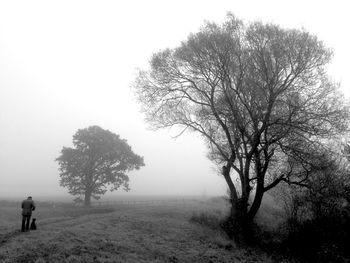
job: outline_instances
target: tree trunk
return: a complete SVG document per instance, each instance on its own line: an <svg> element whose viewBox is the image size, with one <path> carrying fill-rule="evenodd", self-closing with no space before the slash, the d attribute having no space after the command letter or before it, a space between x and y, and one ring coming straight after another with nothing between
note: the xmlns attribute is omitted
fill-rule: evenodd
<svg viewBox="0 0 350 263"><path fill-rule="evenodd" d="M84 205L86 207L90 207L91 205L91 191L86 190L85 192Z"/></svg>
<svg viewBox="0 0 350 263"><path fill-rule="evenodd" d="M246 205L244 201L241 199L231 199L231 209L230 214L226 220L223 224L223 228L230 238L234 239L237 243L242 243L246 242L247 238L247 227L249 224L248 225L246 220L247 216L247 212L246 214L247 209L245 209Z"/></svg>
<svg viewBox="0 0 350 263"><path fill-rule="evenodd" d="M247 216L247 219L251 221L253 220L259 209L261 204L264 192L264 182L259 182L259 179L257 185L254 200L250 209Z"/></svg>
<svg viewBox="0 0 350 263"><path fill-rule="evenodd" d="M238 243L244 243L251 242L253 237L252 232L252 226L253 220L260 206L264 191L264 181L260 178L258 179L257 186L256 194L252 205L248 212L249 201L249 197L251 189L249 184L248 175L242 186L242 196L243 197L239 198L235 187L230 176L230 170L224 165L222 173L229 187L230 193L230 201L231 207L230 214L226 221L224 222L223 227L226 232L230 238L234 238Z"/></svg>
<svg viewBox="0 0 350 263"><path fill-rule="evenodd" d="M242 199L238 199L238 194L230 176L230 169L225 166L224 165L222 173L229 187L230 193L230 199L231 209L230 214L226 221L223 224L223 228L230 238L234 238L236 241L241 242L244 238L243 224L246 213L247 203L242 204Z"/></svg>

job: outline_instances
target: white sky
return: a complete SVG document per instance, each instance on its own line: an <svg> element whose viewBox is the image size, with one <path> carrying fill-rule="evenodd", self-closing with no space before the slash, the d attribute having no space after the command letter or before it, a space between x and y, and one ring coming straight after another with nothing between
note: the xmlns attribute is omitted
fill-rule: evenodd
<svg viewBox="0 0 350 263"><path fill-rule="evenodd" d="M349 6L346 1L235 1L231 0L199 1L182 0L172 1L141 0L124 1L0 1L0 197L52 195L67 194L66 189L59 187L58 165L54 160L59 154L63 146L72 146L72 135L80 128L97 125L116 133L127 140L137 154L144 156L146 166L130 175L131 190L128 194L140 195L149 194L219 195L225 193L226 187L223 178L217 175L212 165L206 158L206 149L201 139L191 133L174 140L168 131L152 131L148 129L130 88L135 76L136 68L146 68L151 54L167 47L175 47L192 32L196 32L205 20L221 22L229 10L245 21L260 20L294 28L303 28L315 34L334 50L335 55L329 72L336 81L340 81L346 96L350 95L350 77L349 73L350 49L349 27L350 23Z"/></svg>

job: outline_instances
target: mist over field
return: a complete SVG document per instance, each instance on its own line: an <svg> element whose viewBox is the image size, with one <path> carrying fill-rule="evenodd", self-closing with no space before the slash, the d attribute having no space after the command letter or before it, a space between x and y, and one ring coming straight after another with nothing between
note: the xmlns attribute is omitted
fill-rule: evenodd
<svg viewBox="0 0 350 263"><path fill-rule="evenodd" d="M0 194L1 198L49 195L66 195L67 191L59 186L58 167L55 161L63 146L72 146L72 135L78 130L93 125L98 125L115 133L126 139L136 153L144 156L146 166L142 169L131 173L130 194L141 195L202 195L204 191L209 195L222 195L226 190L224 179L218 174L214 165L206 158L207 150L202 139L192 133L186 133L176 139L171 138L182 130L168 130L151 131L145 122L130 86L134 80L136 69L145 67L153 53L164 48L176 46L192 32L196 32L202 25L204 20L222 21L227 12L231 11L246 20L259 20L276 23L288 27L304 27L317 35L336 52L329 70L335 81L340 81L343 90L348 96L350 83L346 66L349 59L349 39L343 32L347 23L347 1L339 1L335 4L314 1L300 2L288 6L288 12L279 1L240 3L233 1L200 1L164 3L160 1L143 2L135 1L121 4L108 1L101 3L89 1L62 1L58 3L18 1L1 3L0 14L0 126L1 130L0 145Z"/></svg>

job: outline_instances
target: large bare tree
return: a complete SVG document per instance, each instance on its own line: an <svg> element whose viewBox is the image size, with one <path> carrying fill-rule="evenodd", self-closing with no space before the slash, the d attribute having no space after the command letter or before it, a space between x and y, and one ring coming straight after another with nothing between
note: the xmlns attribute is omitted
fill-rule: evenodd
<svg viewBox="0 0 350 263"><path fill-rule="evenodd" d="M199 32L192 34L176 48L164 50L154 54L151 60L149 70L140 71L135 83L135 90L148 122L155 128L166 128L176 126L202 134L208 146L210 158L222 167L222 174L228 185L232 207L231 218L234 222L245 223L251 222L259 209L264 193L282 181L292 184L304 185L322 148L322 140L328 139L345 131L348 127L349 112L338 90L338 86L327 77L326 68L332 56L332 51L313 35L303 30L291 29L284 29L276 25L257 22L246 25L229 13L224 24L206 23Z"/></svg>

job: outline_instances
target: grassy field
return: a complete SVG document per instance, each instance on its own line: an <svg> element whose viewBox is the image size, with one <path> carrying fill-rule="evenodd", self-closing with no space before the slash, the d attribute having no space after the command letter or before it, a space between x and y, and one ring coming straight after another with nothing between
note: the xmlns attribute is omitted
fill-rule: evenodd
<svg viewBox="0 0 350 263"><path fill-rule="evenodd" d="M192 222L190 219L194 212L201 212L219 214L224 214L227 208L223 202L217 201L202 201L197 200L177 203L120 205L95 207L88 209L66 205L37 204L37 210L32 214L37 220L38 230L24 233L19 232L21 220L20 210L16 203L2 203L0 211L0 262L7 263L14 262L18 263L71 262L189 262L281 262L281 259L273 259L263 252L250 249L239 248L222 233Z"/></svg>

